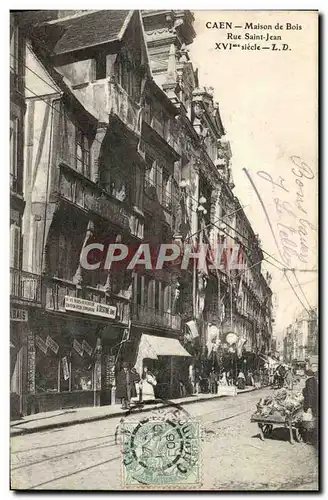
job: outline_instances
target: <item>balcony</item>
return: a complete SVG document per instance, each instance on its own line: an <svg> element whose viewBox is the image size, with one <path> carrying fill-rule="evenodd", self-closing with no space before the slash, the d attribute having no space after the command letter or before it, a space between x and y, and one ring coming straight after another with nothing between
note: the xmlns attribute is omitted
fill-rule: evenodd
<svg viewBox="0 0 328 500"><path fill-rule="evenodd" d="M10 296L15 299L36 304L41 304L41 276L33 274L28 272L13 268L10 268Z"/></svg>
<svg viewBox="0 0 328 500"><path fill-rule="evenodd" d="M140 137L141 131L140 107L119 84L108 78L89 83L87 86L79 87L74 87L74 93L90 113L94 115L100 122L108 123L109 116L113 115L118 117L130 131L131 131Z"/></svg>
<svg viewBox="0 0 328 500"><path fill-rule="evenodd" d="M66 296L82 298L80 294L78 296L78 290L74 284L70 282L56 278L51 279L45 285L45 305L46 309L56 311L67 312L65 308L65 298ZM96 288L85 286L87 287L83 287L83 299L102 304L106 304L116 307L116 314L115 321L127 325L130 318L130 304L128 300L111 294L105 294L105 292Z"/></svg>
<svg viewBox="0 0 328 500"><path fill-rule="evenodd" d="M116 199L98 187L75 170L64 163L61 163L61 168L59 184L59 196L69 202L85 211L96 214L110 221L137 238L142 240L144 236L144 226L143 217L132 209L129 205Z"/></svg>
<svg viewBox="0 0 328 500"><path fill-rule="evenodd" d="M145 306L134 304L133 311L133 319L139 323L156 328L157 327L175 330L177 331L181 330L181 317L177 315L173 315L167 312L162 313L152 308Z"/></svg>

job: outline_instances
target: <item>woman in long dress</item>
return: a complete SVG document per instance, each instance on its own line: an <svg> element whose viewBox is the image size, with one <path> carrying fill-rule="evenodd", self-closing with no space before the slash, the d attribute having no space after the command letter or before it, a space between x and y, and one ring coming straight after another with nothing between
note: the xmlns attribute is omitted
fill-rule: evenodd
<svg viewBox="0 0 328 500"><path fill-rule="evenodd" d="M142 391L142 401L148 401L155 400L154 388L157 384L157 382L155 376L150 372L148 370L147 366L144 366L143 371L142 377L140 382L140 386Z"/></svg>
<svg viewBox="0 0 328 500"><path fill-rule="evenodd" d="M241 389L245 389L246 383L244 372L240 371L237 378L237 384L236 384L238 389L243 390Z"/></svg>

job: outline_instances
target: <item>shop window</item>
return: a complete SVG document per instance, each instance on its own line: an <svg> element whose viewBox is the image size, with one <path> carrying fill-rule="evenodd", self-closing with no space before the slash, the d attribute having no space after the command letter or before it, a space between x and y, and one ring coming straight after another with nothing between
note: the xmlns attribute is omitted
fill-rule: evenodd
<svg viewBox="0 0 328 500"><path fill-rule="evenodd" d="M71 388L73 391L78 390L93 390L93 363L92 358L85 353L81 357L73 348L71 358L71 375L72 379L71 384Z"/></svg>
<svg viewBox="0 0 328 500"><path fill-rule="evenodd" d="M90 151L89 140L87 136L81 129L77 128L76 133L76 167L77 171L81 173L87 177L90 177Z"/></svg>
<svg viewBox="0 0 328 500"><path fill-rule="evenodd" d="M47 392L58 392L58 380L59 358L53 354L49 352L45 354L37 348L36 351L36 363L35 382L36 392L40 393Z"/></svg>

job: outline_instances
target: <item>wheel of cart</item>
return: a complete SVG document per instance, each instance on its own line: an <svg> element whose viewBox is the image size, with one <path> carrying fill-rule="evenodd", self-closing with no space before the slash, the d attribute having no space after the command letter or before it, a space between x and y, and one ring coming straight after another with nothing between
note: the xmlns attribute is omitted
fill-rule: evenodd
<svg viewBox="0 0 328 500"><path fill-rule="evenodd" d="M303 433L301 427L297 426L295 428L295 441L299 443L303 441Z"/></svg>
<svg viewBox="0 0 328 500"><path fill-rule="evenodd" d="M273 429L273 425L271 424L265 424L263 428L263 432L265 436L272 434Z"/></svg>

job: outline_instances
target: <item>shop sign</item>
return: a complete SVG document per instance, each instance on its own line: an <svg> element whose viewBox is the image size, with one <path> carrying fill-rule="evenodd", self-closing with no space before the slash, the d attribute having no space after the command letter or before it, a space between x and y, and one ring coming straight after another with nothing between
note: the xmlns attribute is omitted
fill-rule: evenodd
<svg viewBox="0 0 328 500"><path fill-rule="evenodd" d="M90 356L92 356L93 350L93 348L86 342L88 341L83 340L82 345L82 349Z"/></svg>
<svg viewBox="0 0 328 500"><path fill-rule="evenodd" d="M83 357L83 349L81 344L75 339L74 339L73 343L73 347L80 356Z"/></svg>
<svg viewBox="0 0 328 500"><path fill-rule="evenodd" d="M46 341L46 345L51 348L52 351L56 354L57 354L59 349L59 345L48 335Z"/></svg>
<svg viewBox="0 0 328 500"><path fill-rule="evenodd" d="M88 300L70 296L65 296L65 309L68 311L72 311L87 314L105 317L112 319L115 319L116 315L117 307L95 302Z"/></svg>
<svg viewBox="0 0 328 500"><path fill-rule="evenodd" d="M66 356L62 358L62 362L63 374L64 380L68 380L69 378L69 370L67 358Z"/></svg>
<svg viewBox="0 0 328 500"><path fill-rule="evenodd" d="M38 348L45 354L47 354L47 345L45 341L40 337L37 334L35 337L35 343Z"/></svg>
<svg viewBox="0 0 328 500"><path fill-rule="evenodd" d="M10 319L11 321L20 322L27 322L28 320L28 310L23 309L11 308L10 313Z"/></svg>

